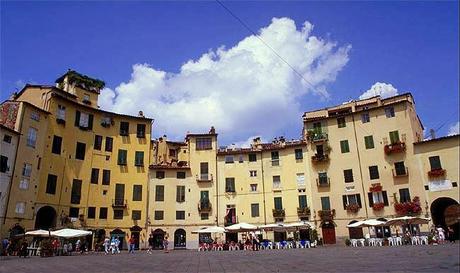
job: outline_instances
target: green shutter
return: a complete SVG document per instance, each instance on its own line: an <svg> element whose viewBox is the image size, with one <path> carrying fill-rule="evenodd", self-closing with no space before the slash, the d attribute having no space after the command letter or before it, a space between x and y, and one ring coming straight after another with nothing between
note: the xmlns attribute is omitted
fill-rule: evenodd
<svg viewBox="0 0 460 273"><path fill-rule="evenodd" d="M389 133L391 145L392 144L399 142L399 132L397 131L393 131Z"/></svg>
<svg viewBox="0 0 460 273"><path fill-rule="evenodd" d="M300 195L298 196L299 200L299 208L303 208L307 207L307 199L306 195Z"/></svg>
<svg viewBox="0 0 460 273"><path fill-rule="evenodd" d="M275 209L281 210L283 208L282 203L282 197L275 197L274 200Z"/></svg>
<svg viewBox="0 0 460 273"><path fill-rule="evenodd" d="M371 134L370 136L366 136L364 137L365 143L366 150L367 149L372 149L374 148L374 144L373 137Z"/></svg>
<svg viewBox="0 0 460 273"><path fill-rule="evenodd" d="M344 153L348 153L349 151L349 147L348 140L342 140L341 142L340 140L341 152Z"/></svg>

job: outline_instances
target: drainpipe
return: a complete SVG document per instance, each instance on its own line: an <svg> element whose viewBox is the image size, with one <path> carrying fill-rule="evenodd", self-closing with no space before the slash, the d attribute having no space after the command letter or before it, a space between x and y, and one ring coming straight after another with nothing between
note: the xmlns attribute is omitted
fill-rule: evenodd
<svg viewBox="0 0 460 273"><path fill-rule="evenodd" d="M266 207L265 184L264 181L264 176L263 159L263 151L261 151L261 163L262 181L263 199L263 203L264 219L264 223L266 226L267 222ZM257 156L257 153L256 154Z"/></svg>
<svg viewBox="0 0 460 273"><path fill-rule="evenodd" d="M363 198L362 200L364 205L366 217L366 219L369 217L368 212L368 208L367 204L366 193L364 185L362 169L361 162L361 160L358 145L357 135L356 131L356 127L355 123L354 114L352 114L353 128L356 146L356 149L358 158L359 170L361 181L361 185L363 194Z"/></svg>

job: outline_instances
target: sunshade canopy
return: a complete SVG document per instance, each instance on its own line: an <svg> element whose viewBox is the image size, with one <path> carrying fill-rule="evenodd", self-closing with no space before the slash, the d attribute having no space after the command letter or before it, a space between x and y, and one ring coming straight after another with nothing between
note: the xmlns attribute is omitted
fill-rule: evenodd
<svg viewBox="0 0 460 273"><path fill-rule="evenodd" d="M217 226L213 226L209 227L203 228L199 230L192 231L192 233L223 233L225 232L225 228Z"/></svg>
<svg viewBox="0 0 460 273"><path fill-rule="evenodd" d="M257 230L258 228L257 226L250 224L246 223L242 222L244 223L238 223L227 227L224 229L228 232L233 232L250 231Z"/></svg>
<svg viewBox="0 0 460 273"><path fill-rule="evenodd" d="M65 228L65 229L58 230L54 231L51 232L51 235L54 236L65 238L70 238L83 237L89 235L93 234L91 233L93 232L89 231L74 229Z"/></svg>

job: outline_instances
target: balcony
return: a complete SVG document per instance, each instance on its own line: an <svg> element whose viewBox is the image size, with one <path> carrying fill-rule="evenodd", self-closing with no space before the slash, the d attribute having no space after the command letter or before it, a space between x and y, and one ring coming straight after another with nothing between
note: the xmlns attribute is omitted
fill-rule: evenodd
<svg viewBox="0 0 460 273"><path fill-rule="evenodd" d="M335 209L331 209L333 210L322 210L318 211L318 215L322 222L323 221L332 221L335 215Z"/></svg>
<svg viewBox="0 0 460 273"><path fill-rule="evenodd" d="M330 178L328 177L320 177L322 178L317 178L316 180L318 187L329 187L330 185Z"/></svg>
<svg viewBox="0 0 460 273"><path fill-rule="evenodd" d="M127 206L127 200L125 199L120 199L116 198L118 199L113 199L112 202L112 207L115 208L126 208Z"/></svg>
<svg viewBox="0 0 460 273"><path fill-rule="evenodd" d="M297 209L297 213L299 217L309 217L311 213L309 207L301 207L303 208L298 207Z"/></svg>
<svg viewBox="0 0 460 273"><path fill-rule="evenodd" d="M312 156L311 159L313 163L318 163L325 162L329 161L329 157L328 154L316 154Z"/></svg>
<svg viewBox="0 0 460 273"><path fill-rule="evenodd" d="M213 180L213 175L211 174L202 174L198 175L197 173L196 177L196 181L199 182L212 182Z"/></svg>
<svg viewBox="0 0 460 273"><path fill-rule="evenodd" d="M427 172L429 173L427 173L430 178L442 177L445 176L446 172L446 170L441 168L437 169L433 169L429 171Z"/></svg>
<svg viewBox="0 0 460 273"><path fill-rule="evenodd" d="M395 153L400 153L405 152L406 148L406 146L404 142L395 142L397 143L389 144L388 144L384 146L384 150L385 154L389 155Z"/></svg>
<svg viewBox="0 0 460 273"><path fill-rule="evenodd" d="M308 140L313 143L324 142L324 141L328 141L328 135L326 133L322 132L309 131L308 134Z"/></svg>
<svg viewBox="0 0 460 273"><path fill-rule="evenodd" d="M404 177L408 176L408 169L406 166L404 169L398 170L394 169L392 170L393 176L393 177L397 178L395 177Z"/></svg>
<svg viewBox="0 0 460 273"><path fill-rule="evenodd" d="M212 208L212 206L209 200L201 200L198 204L198 208L199 212L210 212Z"/></svg>
<svg viewBox="0 0 460 273"><path fill-rule="evenodd" d="M58 124L66 125L64 124L66 123L65 119L61 118L56 118L57 125Z"/></svg>
<svg viewBox="0 0 460 273"><path fill-rule="evenodd" d="M285 216L285 209L273 209L273 217L276 218L284 218Z"/></svg>

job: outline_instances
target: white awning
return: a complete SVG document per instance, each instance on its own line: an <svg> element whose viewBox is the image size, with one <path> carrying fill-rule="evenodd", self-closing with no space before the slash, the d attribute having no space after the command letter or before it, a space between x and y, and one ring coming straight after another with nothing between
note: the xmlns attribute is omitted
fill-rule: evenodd
<svg viewBox="0 0 460 273"><path fill-rule="evenodd" d="M64 228L66 229L63 229L51 232L51 235L54 236L65 238L70 238L83 237L85 236L90 235L93 233L90 231L83 230Z"/></svg>

